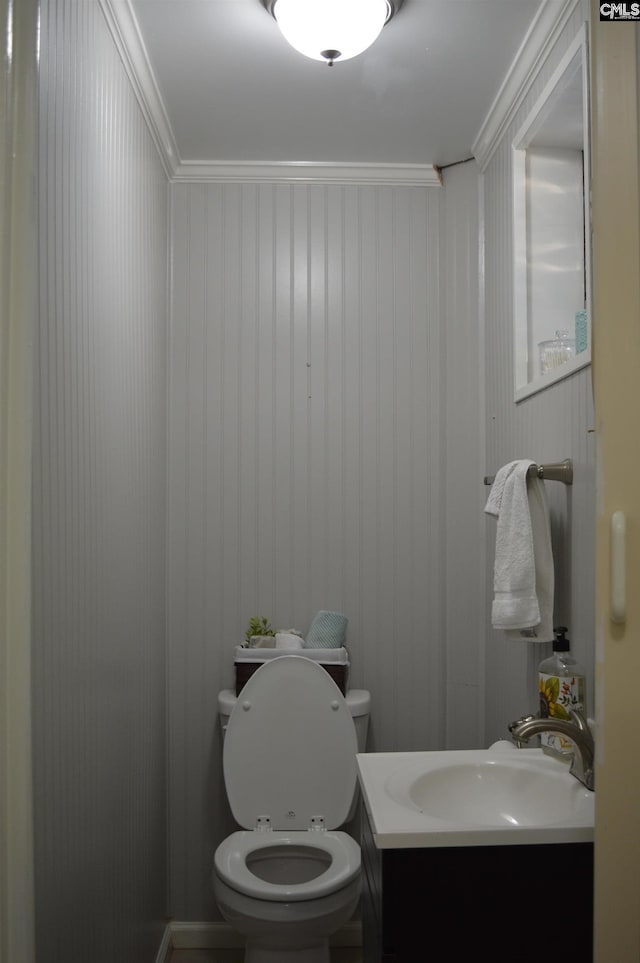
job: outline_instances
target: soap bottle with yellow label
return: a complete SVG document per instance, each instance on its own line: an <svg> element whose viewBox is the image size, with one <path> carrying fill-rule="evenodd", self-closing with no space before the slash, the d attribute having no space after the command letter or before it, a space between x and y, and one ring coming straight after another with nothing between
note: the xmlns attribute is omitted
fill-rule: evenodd
<svg viewBox="0 0 640 963"><path fill-rule="evenodd" d="M586 716L584 671L570 654L570 642L566 637L567 627L560 626L554 629L553 655L541 662L538 668L540 714L541 718L553 718L570 722L569 709L577 710ZM541 746L545 752L564 758L570 757L573 753L573 742L562 734L544 731L541 735Z"/></svg>

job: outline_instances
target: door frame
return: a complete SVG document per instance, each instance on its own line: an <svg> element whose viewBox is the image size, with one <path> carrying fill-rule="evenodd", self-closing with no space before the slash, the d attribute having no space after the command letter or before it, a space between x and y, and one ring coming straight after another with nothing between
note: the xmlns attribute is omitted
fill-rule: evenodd
<svg viewBox="0 0 640 963"><path fill-rule="evenodd" d="M638 93L638 45L640 26L629 22L600 22L598 1L591 0L592 222L593 252L593 380L596 423L596 712L597 720L595 865L595 962L636 963L640 956L640 826L637 814L640 773L635 765L640 737L640 714L637 709L640 674L640 593L637 579L640 572L640 450L638 373L640 369L640 215ZM626 516L626 621L618 624L611 619L610 576L611 514L620 511Z"/></svg>
<svg viewBox="0 0 640 963"><path fill-rule="evenodd" d="M0 41L2 45L2 82L0 89L0 310L0 853L0 963L31 963L35 958L33 868L30 647L31 571L31 476L32 348L37 306L37 163L37 0L0 0Z"/></svg>

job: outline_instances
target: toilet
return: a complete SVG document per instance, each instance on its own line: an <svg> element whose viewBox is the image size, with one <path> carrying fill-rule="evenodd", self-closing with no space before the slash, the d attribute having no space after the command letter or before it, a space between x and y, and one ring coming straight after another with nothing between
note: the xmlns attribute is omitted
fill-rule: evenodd
<svg viewBox="0 0 640 963"><path fill-rule="evenodd" d="M301 655L287 655L266 662L251 676L237 697L229 689L219 694L219 709L224 736L223 767L226 790L232 814L243 830L231 834L216 848L212 878L214 894L223 917L245 938L245 963L329 963L329 936L352 917L360 898L360 848L352 837L338 829L354 815L357 796L356 752L364 751L370 704L369 692L350 689L344 697L323 666Z"/></svg>

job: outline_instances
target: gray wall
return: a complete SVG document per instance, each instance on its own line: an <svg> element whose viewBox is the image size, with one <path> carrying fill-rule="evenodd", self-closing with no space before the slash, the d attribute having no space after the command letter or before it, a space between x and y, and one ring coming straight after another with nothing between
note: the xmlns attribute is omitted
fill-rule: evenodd
<svg viewBox="0 0 640 963"><path fill-rule="evenodd" d="M486 380L486 474L493 474L503 464L517 458L529 457L538 462L553 462L573 458L575 477L572 489L554 482L545 484L552 518L552 536L556 574L555 621L568 626L574 654L587 669L590 711L593 715L594 615L594 552L595 486L593 412L590 367L582 370L516 405L513 400L513 288L511 143L552 73L587 17L589 8L584 4L577 6L504 133L483 175L485 236L486 334L485 360ZM505 642L502 635L492 630L487 619L486 704L487 740L506 737L508 722L527 711L537 711L537 663L552 651L549 645ZM492 572L495 538L495 520L487 519L487 571Z"/></svg>
<svg viewBox="0 0 640 963"><path fill-rule="evenodd" d="M51 0L42 5L40 127L40 321L37 333L33 530L34 588L33 664L37 963L130 963L154 959L164 926L166 889L165 584L167 181L97 3Z"/></svg>
<svg viewBox="0 0 640 963"><path fill-rule="evenodd" d="M265 614L275 626L307 629L317 609L338 609L348 614L352 685L372 691L371 748L379 750L441 748L447 739L467 744L480 738L482 635L476 612L484 603L481 438L478 398L480 349L477 314L477 173L472 165L452 176L457 185L448 204L448 188L257 185L173 185L173 291L171 329L169 543L170 813L172 910L179 920L207 919L215 914L209 882L214 848L231 826L222 779L215 694L233 682L233 651L251 614ZM459 578L448 594L447 572Z"/></svg>

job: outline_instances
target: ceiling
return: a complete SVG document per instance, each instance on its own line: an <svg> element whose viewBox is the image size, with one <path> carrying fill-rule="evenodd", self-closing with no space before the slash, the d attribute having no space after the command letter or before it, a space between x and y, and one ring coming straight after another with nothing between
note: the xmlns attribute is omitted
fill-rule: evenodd
<svg viewBox="0 0 640 963"><path fill-rule="evenodd" d="M198 163L293 162L360 164L431 164L445 166L470 157L473 142L543 0L407 0L370 49L358 57L331 67L304 57L289 47L260 0L130 0L181 161Z"/></svg>

